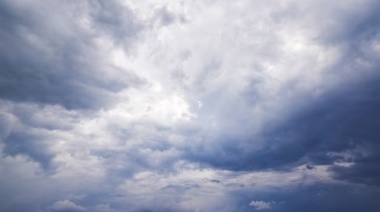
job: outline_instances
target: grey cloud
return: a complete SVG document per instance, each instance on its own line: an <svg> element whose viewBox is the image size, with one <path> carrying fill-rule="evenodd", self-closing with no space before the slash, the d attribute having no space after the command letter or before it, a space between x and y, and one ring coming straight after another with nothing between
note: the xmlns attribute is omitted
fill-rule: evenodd
<svg viewBox="0 0 380 212"><path fill-rule="evenodd" d="M25 5L10 1L3 1L0 6L1 25L3 26L0 32L2 43L0 54L0 98L14 101L59 104L69 109L86 108L92 108L107 104L113 92L138 84L139 80L135 75L130 72L113 67L104 62L102 53L95 43L97 36L93 31L86 29L80 25L81 15L87 15L85 10L81 11L80 3L43 1L36 4ZM119 27L130 32L130 34L123 33L123 37L133 39L138 30L132 22L126 26ZM109 2L104 5L112 5L105 8L99 9L103 13L113 13L116 7L118 12L122 6L115 1ZM94 26L102 28L112 26L112 24L97 24L104 22L102 13L98 16L92 14L93 19L98 19ZM131 15L118 21L123 23L134 17ZM109 73L119 73L118 77L108 77ZM117 29L104 29L112 33ZM77 7L77 12L72 13L71 9ZM99 4L104 2L99 0Z"/></svg>
<svg viewBox="0 0 380 212"><path fill-rule="evenodd" d="M333 44L342 44L352 46L350 47L354 48L346 52L349 54L356 53L358 45L374 36L378 36L379 32L378 27L380 23L380 16L377 12L380 7L380 5L378 1L369 0L362 3L357 3L357 8L342 8L340 13L335 13L331 10L326 14L335 18L331 21L325 24L323 29L325 33L320 34L317 39L318 39L330 45Z"/></svg>
<svg viewBox="0 0 380 212"><path fill-rule="evenodd" d="M159 22L160 25L166 26L176 22L184 23L187 21L185 16L182 14L176 14L172 12L166 7L161 7L155 11L155 14L153 18L154 20Z"/></svg>
<svg viewBox="0 0 380 212"><path fill-rule="evenodd" d="M119 45L123 45L127 49L129 49L128 45L133 45L133 42L132 42L143 28L143 25L136 18L132 11L121 3L114 0L110 1L100 0L95 1L89 1L90 13L93 22L93 26L96 30L96 33L103 33L111 37L113 42Z"/></svg>
<svg viewBox="0 0 380 212"><path fill-rule="evenodd" d="M216 184L222 183L220 180L214 179L209 180L214 183L218 183Z"/></svg>
<svg viewBox="0 0 380 212"><path fill-rule="evenodd" d="M380 169L379 167L380 159L377 153L380 149L378 144L378 139L371 141L374 143L365 144L368 148L366 153L354 155L352 159L347 161L353 163L352 166L344 167L346 166L340 166L336 165L332 166L330 170L333 172L333 177L340 180L344 180L355 183L378 186L380 185Z"/></svg>
<svg viewBox="0 0 380 212"><path fill-rule="evenodd" d="M4 154L11 156L15 156L19 154L23 154L27 155L34 160L38 162L41 166L47 170L50 166L51 159L54 157L54 154L48 151L49 146L47 141L43 140L47 139L42 136L34 135L30 133L20 132L14 132L5 139L4 142L5 145L3 149Z"/></svg>
<svg viewBox="0 0 380 212"><path fill-rule="evenodd" d="M379 133L380 119L379 115L380 101L378 94L380 90L380 77L376 74L371 78L356 84L350 84L316 101L310 102L310 105L304 108L298 108L299 111L296 112L280 126L274 127L269 126L259 137L254 135L250 138L249 135L245 137L219 137L217 142L212 146L206 149L201 146L193 152L190 152L190 160L200 161L222 169L235 170L249 170L275 168L282 169L300 165L309 162L313 164L331 164L345 159L341 157L327 154L330 152L342 152L362 147L370 151L370 156L362 156L368 159L376 155L377 143L380 137ZM262 149L257 150L255 143L255 139L261 139L265 141Z"/></svg>
<svg viewBox="0 0 380 212"><path fill-rule="evenodd" d="M261 73L249 82L243 90L215 89L206 92L198 106L194 103L195 118L168 126L147 117L129 115L116 120L130 107L122 105L113 111L101 110L94 116L94 111L81 109L98 109L114 103L113 95L118 91L141 84L142 80L127 70L109 65L97 41L104 39L128 52L145 26L135 16L134 11L118 1L44 1L28 3L20 0L12 1L7 0L0 3L0 48L0 149L0 165L1 175L0 210L11 211L139 211L249 211L264 207L270 211L379 211L380 147L380 97L379 51L376 46L380 41L378 3L374 1L366 1L365 7L335 15L327 13L327 18L319 22L309 18L306 24L317 24L309 29L318 31L313 39L320 45L337 49L341 54L335 63L321 70L326 80L337 81L336 87L323 89L320 96L307 96L314 91L292 96L284 101L272 101L284 110L263 111L270 119L264 121L262 130L257 132L250 129L261 118L251 117L251 109L260 102L273 103L260 90L266 75ZM332 183L310 182L257 189L231 178L260 170L289 172L302 165L305 173L317 173L319 165L328 165ZM198 68L203 70L194 79L195 88L191 88L191 83L185 85L189 99L197 97L194 93L202 93L213 83L230 88L228 82L211 80L227 73L220 73L226 63L216 46L204 53L212 56L209 63L205 60L196 61L186 60L189 69ZM152 14L160 24L153 26L154 36L158 27L165 27L170 35L170 24L177 20L183 21L181 16L163 7ZM264 52L256 57L270 60L278 50L276 46L270 46L276 36L270 33L264 45L258 45ZM288 21L309 16L291 7L273 18L286 25L286 17L291 17ZM298 85L303 83L298 78L282 86L278 96L295 92ZM192 182L191 170L201 168ZM229 170L230 175L227 180L221 173L228 173L220 170ZM80 198L69 198L71 193L80 194ZM156 94L164 93L166 88L159 88ZM54 146L56 141L63 141L61 146ZM169 101L156 107L167 107ZM159 41L166 47L165 38ZM322 13L310 15L320 18ZM344 168L340 163L350 163ZM197 50L191 55L196 58Z"/></svg>
<svg viewBox="0 0 380 212"><path fill-rule="evenodd" d="M298 186L293 188L279 188L272 190L257 192L253 190L242 190L230 193L232 199L234 199L235 205L240 205L239 211L252 211L249 204L252 200L252 199L275 204L270 204L271 208L263 211L285 212L296 211L310 211L314 212L323 211L331 212L336 211L365 211L374 212L380 210L380 205L376 200L379 196L379 191L370 187L366 187L347 185L343 185L318 183L313 185Z"/></svg>
<svg viewBox="0 0 380 212"><path fill-rule="evenodd" d="M371 1L362 8L352 8L344 13L340 19L334 19L330 22L343 25L337 29L321 20L321 27L331 27L332 33L328 29L317 33L316 40L324 36L324 41L319 40L321 45L329 45L342 51L342 57L330 66L326 67L326 80L336 77L342 79L342 84L324 93L318 98L302 95L296 98L289 98L283 106L285 108L282 113L274 115L282 116L278 120L266 123L264 130L258 134L250 132L249 128L255 117L248 118L244 111L260 97L257 93L261 82L254 81L250 87L240 94L245 98L239 102L240 98L219 98L224 95L219 93L211 95L204 101L205 105L211 105L208 112L220 111L220 125L227 126L225 131L214 137L204 137L205 142L185 148L184 151L187 158L191 161L199 161L217 168L238 171L269 169L286 169L304 164L318 164L331 165L337 162L348 162L343 157L328 153L335 152L353 151L361 148L369 151L368 155L361 155L350 162L358 162L351 168L336 168L332 169L343 174L352 175L352 178L362 176L363 180L370 176L372 182L376 181L378 171L375 164L378 146L376 143L380 140L380 101L378 93L380 92L380 81L378 55L373 45L379 42L379 35L378 26L380 22L375 8L379 7L378 3ZM300 83L295 80L290 84L283 87L283 93L292 92L293 87ZM360 166L368 176L359 175ZM350 19L355 19L358 24L351 25ZM334 31L339 29L340 33L335 33ZM337 178L344 179L339 174ZM335 17L335 13L328 16ZM240 124L230 124L235 122ZM352 172L357 168L357 172Z"/></svg>
<svg viewBox="0 0 380 212"><path fill-rule="evenodd" d="M6 156L2 153L0 153L1 160L0 161L0 169L1 173L0 180L0 211L20 212L21 211L41 211L42 207L52 201L52 197L55 193L63 191L46 178L45 173L40 169L38 164L21 155L14 157Z"/></svg>
<svg viewBox="0 0 380 212"><path fill-rule="evenodd" d="M7 156L11 156L24 155L37 162L47 171L52 171L54 167L52 166L51 161L54 157L56 152L50 150L51 145L59 139L59 133L72 130L72 123L78 121L79 117L75 112L70 112L58 106L45 106L29 104L12 104L2 101L0 105L2 105L2 112L0 113L2 120L0 124L0 137L3 145L2 152Z"/></svg>

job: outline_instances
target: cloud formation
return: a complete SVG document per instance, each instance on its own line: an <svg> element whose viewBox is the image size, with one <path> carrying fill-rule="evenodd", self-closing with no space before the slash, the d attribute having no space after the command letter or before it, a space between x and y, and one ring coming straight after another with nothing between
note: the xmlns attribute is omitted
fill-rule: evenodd
<svg viewBox="0 0 380 212"><path fill-rule="evenodd" d="M64 201L60 201L56 202L50 207L51 211L61 211L70 212L68 211L74 212L85 211L85 208L74 203L68 200L62 200Z"/></svg>
<svg viewBox="0 0 380 212"><path fill-rule="evenodd" d="M266 210L271 209L271 204L270 202L258 201L252 201L249 205L253 207L257 210Z"/></svg>
<svg viewBox="0 0 380 212"><path fill-rule="evenodd" d="M127 87L138 84L138 78L131 72L115 67L107 60L107 42L117 42L117 37L122 36L124 40L133 39L138 32L138 27L134 22L133 17L128 10L122 10L122 5L115 1L68 2L46 1L35 2L13 1L2 1L1 6L1 22L4 27L0 32L3 43L1 54L1 68L0 96L4 99L13 101L30 102L45 104L58 104L70 109L99 107L109 101L112 93ZM113 15L105 14L99 11L113 11ZM135 32L130 35L118 29Z"/></svg>
<svg viewBox="0 0 380 212"><path fill-rule="evenodd" d="M380 30L379 2L373 0L325 1L234 1L131 1L127 0L65 1L5 0L0 3L0 174L0 211L250 211L254 210L281 211L379 211L380 147Z"/></svg>

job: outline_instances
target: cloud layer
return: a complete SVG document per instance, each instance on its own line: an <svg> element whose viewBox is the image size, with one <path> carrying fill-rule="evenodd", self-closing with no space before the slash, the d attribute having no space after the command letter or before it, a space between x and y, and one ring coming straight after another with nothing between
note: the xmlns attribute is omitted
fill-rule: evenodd
<svg viewBox="0 0 380 212"><path fill-rule="evenodd" d="M0 3L0 150L0 211L243 211L379 211L380 183L380 27L379 3L373 0L325 1L302 1L298 0L274 1L153 1L147 0L136 2L127 0L65 1L5 0Z"/></svg>

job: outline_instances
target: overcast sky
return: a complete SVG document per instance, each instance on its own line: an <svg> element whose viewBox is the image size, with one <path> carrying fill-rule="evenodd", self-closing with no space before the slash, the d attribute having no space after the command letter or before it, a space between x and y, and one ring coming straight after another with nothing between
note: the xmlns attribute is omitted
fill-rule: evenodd
<svg viewBox="0 0 380 212"><path fill-rule="evenodd" d="M0 0L0 211L9 212L212 212L248 212L252 211L279 212L305 211L310 212L380 212L380 0L158 0Z"/></svg>

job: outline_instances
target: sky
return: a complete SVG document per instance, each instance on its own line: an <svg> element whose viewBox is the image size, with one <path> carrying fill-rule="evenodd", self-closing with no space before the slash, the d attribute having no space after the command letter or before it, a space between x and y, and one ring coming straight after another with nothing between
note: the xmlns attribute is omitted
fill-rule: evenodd
<svg viewBox="0 0 380 212"><path fill-rule="evenodd" d="M211 212L293 212L297 211L320 212L380 212L380 12L380 1L376 0L238 0L64 0L1 0L0 8L0 212Z"/></svg>

